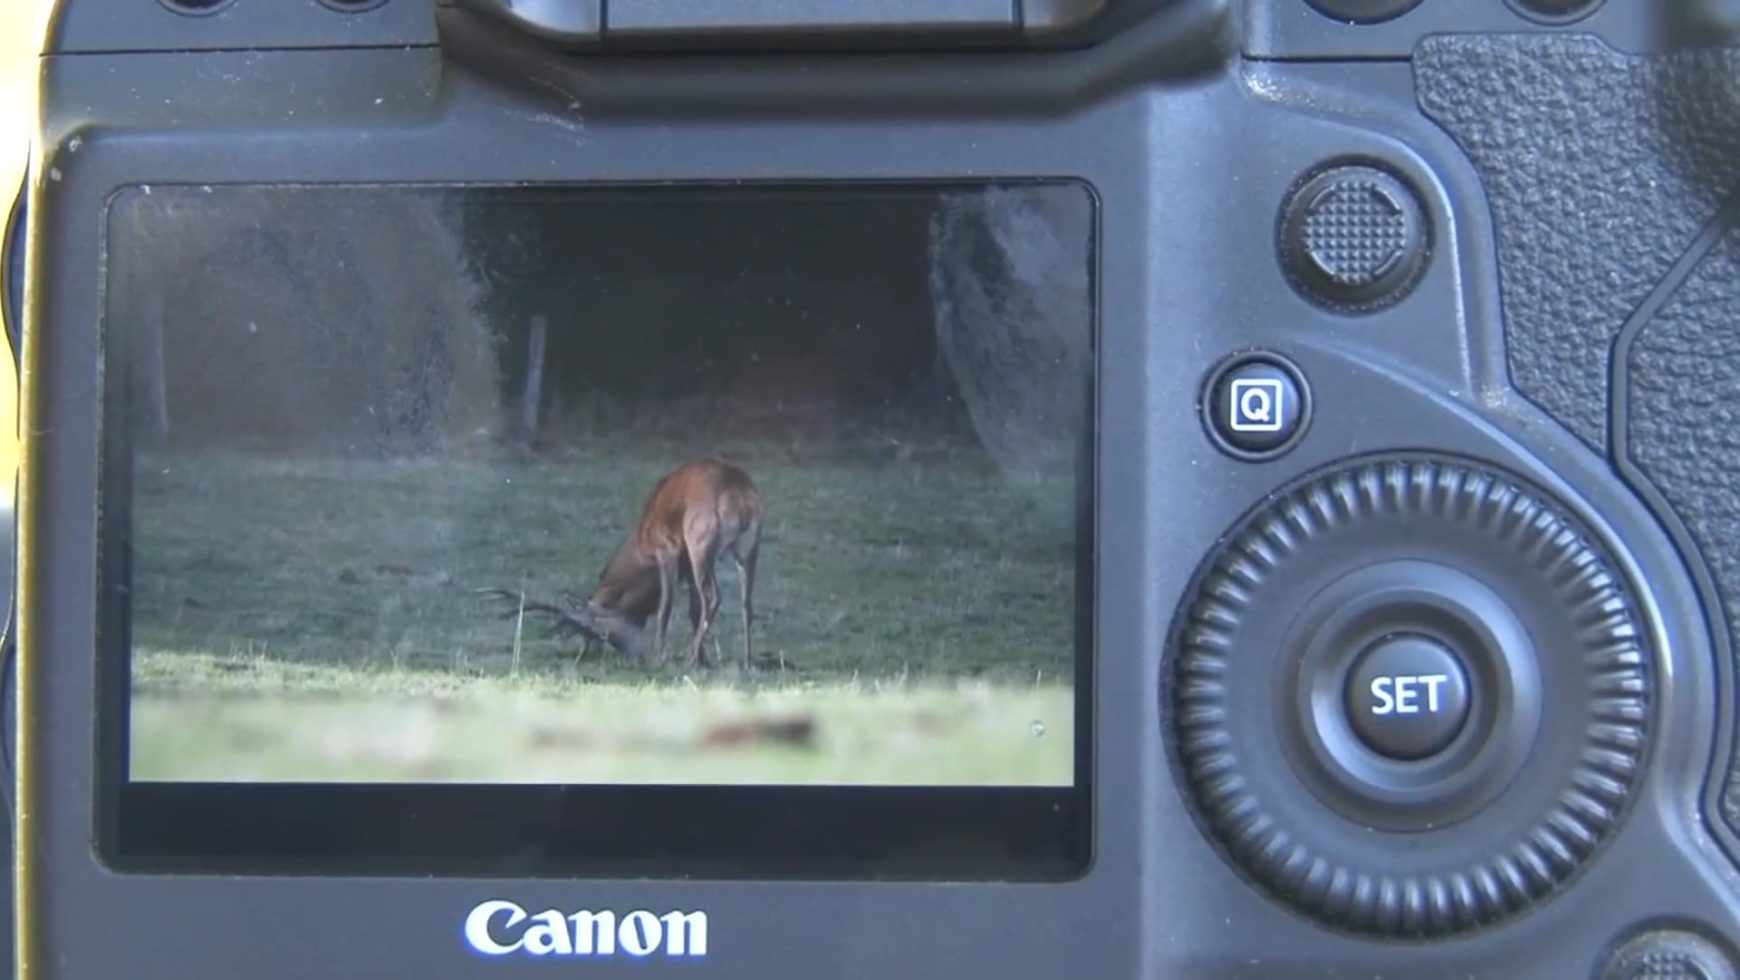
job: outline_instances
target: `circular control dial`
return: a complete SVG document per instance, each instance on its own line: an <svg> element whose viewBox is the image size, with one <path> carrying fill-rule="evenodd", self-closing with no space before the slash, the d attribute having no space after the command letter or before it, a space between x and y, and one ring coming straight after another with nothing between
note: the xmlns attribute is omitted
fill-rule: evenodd
<svg viewBox="0 0 1740 980"><path fill-rule="evenodd" d="M1163 695L1173 728L1174 758L1205 828L1226 855L1272 895L1337 928L1398 938L1443 936L1505 919L1549 895L1576 873L1618 825L1642 771L1650 731L1651 677L1634 601L1596 540L1563 506L1516 475L1482 464L1429 456L1398 456L1347 463L1273 495L1234 529L1201 569L1175 626Z"/></svg>

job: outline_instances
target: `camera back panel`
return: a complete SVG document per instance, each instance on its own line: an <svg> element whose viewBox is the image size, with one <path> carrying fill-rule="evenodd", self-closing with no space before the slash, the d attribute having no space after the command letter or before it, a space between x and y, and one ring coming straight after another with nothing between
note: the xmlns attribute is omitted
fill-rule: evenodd
<svg viewBox="0 0 1740 980"><path fill-rule="evenodd" d="M1740 55L1719 45L1669 51L1691 28L1641 3L1606 0L1577 20L1505 0L1429 0L1371 24L1298 0L1183 0L1109 18L1118 29L1039 52L763 40L754 51L612 54L607 10L597 45L558 46L486 11L394 1L368 10L239 0L199 17L156 4L74 1L60 10L44 61L39 159L32 173L23 399L18 956L23 976L536 976L562 964L480 949L464 932L476 911L706 915L705 955L595 953L583 966L598 975L808 976L1527 977L1637 976L1645 957L1711 971L1736 961L1733 574L1732 324L1740 272ZM317 861L268 871L114 864L98 847L120 788L108 779L112 624L94 613L109 549L100 515L106 457L108 213L122 189L207 186L878 185L1079 181L1094 199L1094 446L1088 865L1062 882L735 873L371 873ZM1353 618L1372 594L1411 596Z"/></svg>

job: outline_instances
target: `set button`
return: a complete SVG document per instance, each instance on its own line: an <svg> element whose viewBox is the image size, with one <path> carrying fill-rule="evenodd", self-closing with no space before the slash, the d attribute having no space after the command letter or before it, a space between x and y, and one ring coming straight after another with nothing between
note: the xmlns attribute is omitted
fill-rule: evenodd
<svg viewBox="0 0 1740 980"><path fill-rule="evenodd" d="M1350 726L1369 749L1391 759L1410 761L1427 758L1449 747L1465 727L1471 701L1469 678L1460 658L1450 647L1423 633L1403 632L1383 637L1361 652L1353 664L1344 701Z"/></svg>

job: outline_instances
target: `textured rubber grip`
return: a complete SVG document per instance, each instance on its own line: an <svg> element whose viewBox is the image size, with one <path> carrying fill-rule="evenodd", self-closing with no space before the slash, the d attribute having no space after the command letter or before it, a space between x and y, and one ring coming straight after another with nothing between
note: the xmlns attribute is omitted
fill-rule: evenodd
<svg viewBox="0 0 1740 980"><path fill-rule="evenodd" d="M1707 563L1730 633L1730 654L1740 656L1740 231L1729 227L1720 241L1640 333L1630 349L1629 456L1682 521ZM1721 818L1740 837L1740 756L1733 758L1722 796Z"/></svg>
<svg viewBox="0 0 1740 980"><path fill-rule="evenodd" d="M1415 54L1416 85L1423 110L1456 138L1480 172L1496 227L1511 383L1591 446L1611 453L1616 467L1700 553L1726 620L1722 641L1732 655L1740 654L1740 455L1740 50L1703 49L1656 57L1623 54L1587 37L1541 35L1524 37L1448 36L1427 40ZM1740 765L1729 766L1721 817L1740 837Z"/></svg>
<svg viewBox="0 0 1740 980"><path fill-rule="evenodd" d="M1590 38L1543 35L1442 37L1425 40L1414 58L1422 108L1457 139L1479 168L1496 220L1511 374L1519 389L1595 447L1607 443L1609 346L1630 317L1740 183L1740 52L1708 50L1655 59L1621 54Z"/></svg>

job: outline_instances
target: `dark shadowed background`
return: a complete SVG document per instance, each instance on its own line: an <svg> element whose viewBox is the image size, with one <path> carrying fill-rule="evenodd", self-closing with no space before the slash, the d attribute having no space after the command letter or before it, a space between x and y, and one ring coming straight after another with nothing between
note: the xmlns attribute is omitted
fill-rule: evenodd
<svg viewBox="0 0 1740 980"><path fill-rule="evenodd" d="M941 194L927 189L813 190L736 188L571 193L532 189L467 193L167 187L136 189L118 204L111 281L125 299L110 314L132 345L135 430L145 443L413 453L513 435L520 426L534 324L543 321L546 343L531 437L541 447L621 435L687 440L794 439L860 442L893 425L913 435L969 436L1010 471L1059 463L1079 438L1089 363L1088 211L1083 190L1066 186Z"/></svg>

